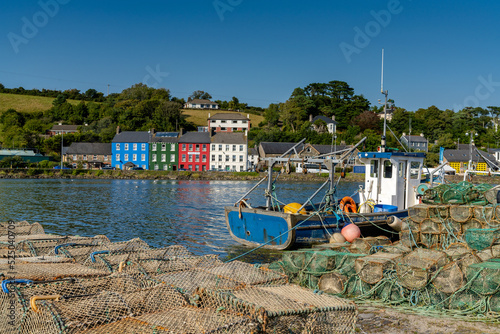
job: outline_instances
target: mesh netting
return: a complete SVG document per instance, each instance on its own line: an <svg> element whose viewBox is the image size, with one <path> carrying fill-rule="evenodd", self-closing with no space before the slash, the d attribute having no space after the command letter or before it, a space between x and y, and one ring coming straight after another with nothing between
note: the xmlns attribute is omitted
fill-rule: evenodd
<svg viewBox="0 0 500 334"><path fill-rule="evenodd" d="M469 247L476 250L480 251L491 246L494 242L496 240L500 238L500 229L486 229L468 228L465 233L465 239Z"/></svg>
<svg viewBox="0 0 500 334"><path fill-rule="evenodd" d="M489 203L496 203L496 193L491 190L493 186L488 184L481 184L475 185L469 182L464 181L456 184L444 184L425 190L422 201L427 204L467 204L472 203L474 204L485 205Z"/></svg>
<svg viewBox="0 0 500 334"><path fill-rule="evenodd" d="M14 234L17 238L18 236L33 235L41 235L45 234L43 227L37 222L30 224L26 221L22 221L20 222L0 222L0 235L8 235L9 233Z"/></svg>
<svg viewBox="0 0 500 334"><path fill-rule="evenodd" d="M374 284L379 282L383 279L385 271L391 270L395 270L395 264L401 260L403 256L402 254L398 254L384 253L380 252L375 254L368 256L356 259L355 263L355 267L356 273L359 277L363 281L370 284Z"/></svg>

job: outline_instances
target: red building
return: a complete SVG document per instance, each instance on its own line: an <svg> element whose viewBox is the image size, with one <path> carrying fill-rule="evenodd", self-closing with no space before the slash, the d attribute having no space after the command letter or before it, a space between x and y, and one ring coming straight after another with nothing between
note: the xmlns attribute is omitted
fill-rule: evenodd
<svg viewBox="0 0 500 334"><path fill-rule="evenodd" d="M209 132L189 132L179 137L179 155L178 159L179 169L183 169L195 171L204 171L209 170L210 145L211 141Z"/></svg>

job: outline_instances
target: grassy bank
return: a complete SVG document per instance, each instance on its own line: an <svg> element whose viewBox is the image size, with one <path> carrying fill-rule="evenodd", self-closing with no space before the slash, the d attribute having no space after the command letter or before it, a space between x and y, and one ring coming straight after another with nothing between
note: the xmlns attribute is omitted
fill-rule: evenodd
<svg viewBox="0 0 500 334"><path fill-rule="evenodd" d="M18 179L21 178L37 178L41 179L46 178L67 178L90 179L147 179L170 180L258 180L264 177L267 173L249 172L209 172L187 171L144 171L96 170L66 170L58 171L51 169L41 169L31 168L29 169L6 169L0 170L0 178ZM287 181L318 181L322 182L326 180L328 176L327 174L304 174L293 173L289 174L280 174L280 180ZM345 180L350 181L362 181L364 178L364 174L347 173Z"/></svg>

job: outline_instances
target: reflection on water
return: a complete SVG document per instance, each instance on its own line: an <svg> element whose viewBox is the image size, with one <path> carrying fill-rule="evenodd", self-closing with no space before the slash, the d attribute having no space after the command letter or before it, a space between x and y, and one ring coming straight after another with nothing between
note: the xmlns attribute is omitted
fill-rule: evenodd
<svg viewBox="0 0 500 334"><path fill-rule="evenodd" d="M183 245L196 254L218 254L224 257L234 257L249 250L232 240L226 228L223 207L231 205L247 192L256 182L250 181L186 181L124 180L41 180L30 179L18 180L2 179L0 183L0 221L14 220L15 221L26 220L31 223L36 221L42 224L47 233L93 236L99 234L105 234L113 241L127 240L138 237L156 247L178 244ZM283 203L303 201L317 189L318 183L295 182L297 183L281 184L276 193ZM250 262L259 262L277 257L276 252L260 250L242 260ZM264 205L264 184L248 197L252 206ZM357 189L358 183L346 183L339 186L340 195L350 195Z"/></svg>

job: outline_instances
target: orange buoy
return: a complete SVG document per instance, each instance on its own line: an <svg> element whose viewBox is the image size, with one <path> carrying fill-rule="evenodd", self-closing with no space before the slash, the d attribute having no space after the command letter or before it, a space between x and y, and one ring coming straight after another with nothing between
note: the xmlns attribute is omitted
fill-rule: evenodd
<svg viewBox="0 0 500 334"><path fill-rule="evenodd" d="M301 207L302 205L298 203L288 203L290 204L285 205L283 209L285 213L289 213L296 214L294 213L306 214L306 210L302 208L299 213L298 211Z"/></svg>
<svg viewBox="0 0 500 334"><path fill-rule="evenodd" d="M340 209L345 212L347 213L351 212L355 213L357 211L357 207L355 202L351 197L347 196L343 197L345 198L342 198L339 204Z"/></svg>
<svg viewBox="0 0 500 334"><path fill-rule="evenodd" d="M361 232L358 226L354 224L349 224L345 226L344 226L341 231L342 237L343 235L346 240L346 241L350 242L350 243L361 236Z"/></svg>

